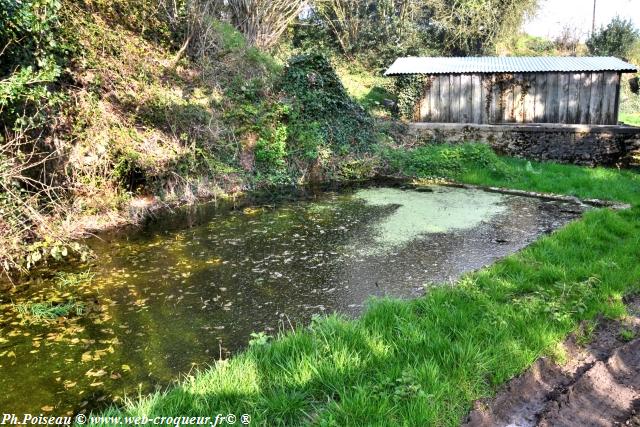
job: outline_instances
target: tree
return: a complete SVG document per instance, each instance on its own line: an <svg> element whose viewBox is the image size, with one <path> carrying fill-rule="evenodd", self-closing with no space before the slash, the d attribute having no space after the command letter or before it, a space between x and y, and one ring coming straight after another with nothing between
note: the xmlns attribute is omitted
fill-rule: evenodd
<svg viewBox="0 0 640 427"><path fill-rule="evenodd" d="M325 25L337 43L342 53L350 57L359 52L369 49L378 50L375 48L385 44L400 44L409 37L418 16L420 2L416 0L316 0L313 4L313 11Z"/></svg>
<svg viewBox="0 0 640 427"><path fill-rule="evenodd" d="M349 56L354 52L362 33L362 27L367 21L368 10L373 2L369 1L353 0L319 0L314 3L314 12L326 26L339 46L342 53Z"/></svg>
<svg viewBox="0 0 640 427"><path fill-rule="evenodd" d="M554 40L554 43L557 49L566 54L575 55L580 39L580 30L576 27L569 25L564 25L561 32Z"/></svg>
<svg viewBox="0 0 640 427"><path fill-rule="evenodd" d="M228 5L231 15L232 24L241 31L249 44L263 49L267 49L274 46L288 26L301 12L304 4L302 0L228 0Z"/></svg>
<svg viewBox="0 0 640 427"><path fill-rule="evenodd" d="M479 54L491 50L498 40L518 30L526 16L532 14L537 10L538 0L316 0L311 2L313 12L330 35L342 54L352 57L373 52L377 58L410 54L435 53L446 55L458 55Z"/></svg>
<svg viewBox="0 0 640 427"><path fill-rule="evenodd" d="M432 0L425 6L431 16L429 28L429 32L442 43L446 52L456 55L465 55L480 54L492 49L496 42L502 38L517 31L526 17L535 13L538 7L538 0Z"/></svg>
<svg viewBox="0 0 640 427"><path fill-rule="evenodd" d="M615 17L606 27L601 27L597 32L593 33L586 43L591 55L602 56L614 56L627 59L636 41L640 38L640 34L631 21L623 19L619 17Z"/></svg>

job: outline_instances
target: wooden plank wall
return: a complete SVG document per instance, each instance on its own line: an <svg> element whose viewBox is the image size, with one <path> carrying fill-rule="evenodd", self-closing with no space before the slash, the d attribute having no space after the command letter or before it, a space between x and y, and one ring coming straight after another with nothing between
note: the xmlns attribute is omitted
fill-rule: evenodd
<svg viewBox="0 0 640 427"><path fill-rule="evenodd" d="M477 123L483 124L500 123L555 123L578 124L617 124L617 93L620 82L620 74L616 72L606 72L584 73L526 73L493 75L471 74L434 75L429 77L423 96L418 105L415 119L424 122Z"/></svg>

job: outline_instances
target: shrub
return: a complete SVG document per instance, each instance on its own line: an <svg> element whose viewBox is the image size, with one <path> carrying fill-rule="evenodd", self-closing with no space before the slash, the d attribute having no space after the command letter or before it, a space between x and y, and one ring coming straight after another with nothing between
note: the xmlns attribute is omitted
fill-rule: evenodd
<svg viewBox="0 0 640 427"><path fill-rule="evenodd" d="M280 125L272 132L265 132L265 135L259 138L256 144L255 153L255 157L259 167L263 169L276 171L285 167L286 164L285 159L287 155L286 144L287 136L288 134L286 126Z"/></svg>
<svg viewBox="0 0 640 427"><path fill-rule="evenodd" d="M36 117L42 119L42 109L53 96L47 85L57 80L61 74L61 68L71 48L69 41L70 36L64 32L60 20L61 0L29 0L25 1L9 0L0 0L0 75L0 119L11 128L16 126L24 126L26 121L33 121Z"/></svg>
<svg viewBox="0 0 640 427"><path fill-rule="evenodd" d="M507 169L505 164L493 151L488 145L477 143L469 143L460 145L442 144L432 144L407 151L403 149L387 151L384 156L388 161L393 172L425 178L441 178L454 179L460 174L467 170L474 169L488 170L497 175L502 176L507 176Z"/></svg>
<svg viewBox="0 0 640 427"><path fill-rule="evenodd" d="M626 20L616 16L606 27L602 27L589 38L586 42L590 54L601 56L614 56L627 59L635 42L639 39L639 35L638 31L630 20Z"/></svg>

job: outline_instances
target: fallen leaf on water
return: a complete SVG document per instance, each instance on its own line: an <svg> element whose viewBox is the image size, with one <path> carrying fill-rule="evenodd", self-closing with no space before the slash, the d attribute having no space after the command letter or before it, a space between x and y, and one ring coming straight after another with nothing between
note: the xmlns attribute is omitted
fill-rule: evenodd
<svg viewBox="0 0 640 427"><path fill-rule="evenodd" d="M44 406L40 409L45 412L50 412L54 410L54 407L52 406L46 405L48 406Z"/></svg>
<svg viewBox="0 0 640 427"><path fill-rule="evenodd" d="M88 370L85 375L91 377L98 377L106 375L108 373L103 369L101 369L97 371L93 371L93 369Z"/></svg>
<svg viewBox="0 0 640 427"><path fill-rule="evenodd" d="M123 371L130 371L131 369L129 365L123 364L121 367Z"/></svg>

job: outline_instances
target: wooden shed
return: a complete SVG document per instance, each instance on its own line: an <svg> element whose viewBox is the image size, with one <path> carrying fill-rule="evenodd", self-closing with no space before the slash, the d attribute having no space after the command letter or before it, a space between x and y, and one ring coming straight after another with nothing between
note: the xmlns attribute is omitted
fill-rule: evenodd
<svg viewBox="0 0 640 427"><path fill-rule="evenodd" d="M415 102L412 120L420 122L494 124L505 123L541 123L617 125L621 74L638 72L635 66L613 57L406 57L397 59L386 72L386 76L401 76L420 75L420 93Z"/></svg>

